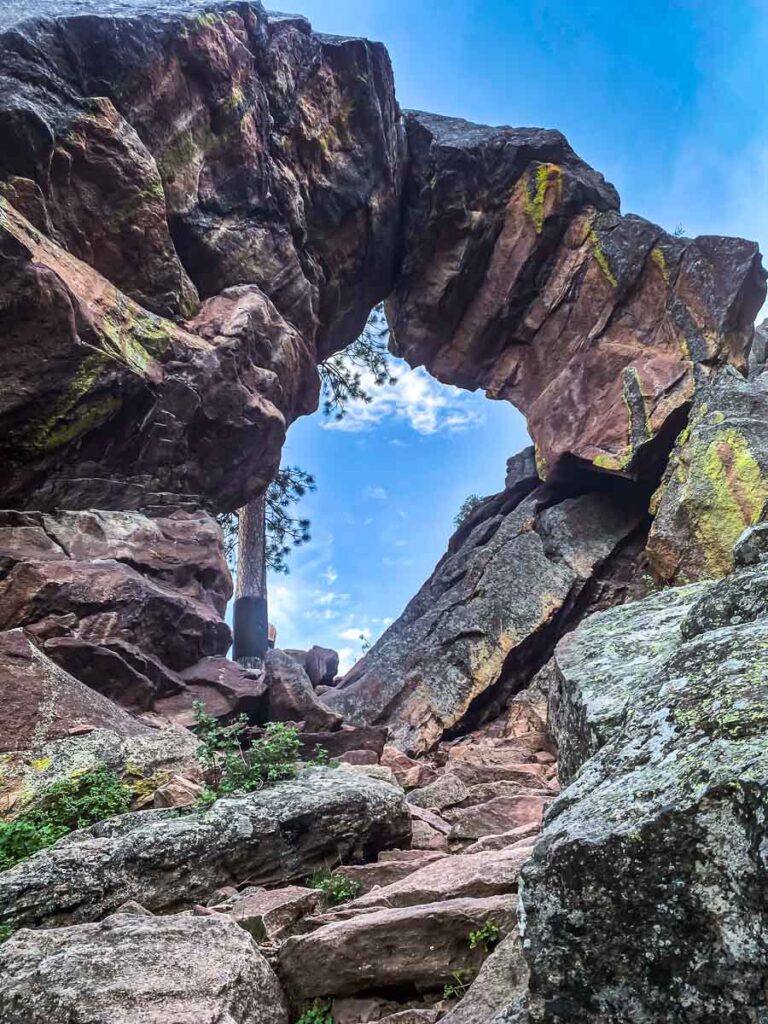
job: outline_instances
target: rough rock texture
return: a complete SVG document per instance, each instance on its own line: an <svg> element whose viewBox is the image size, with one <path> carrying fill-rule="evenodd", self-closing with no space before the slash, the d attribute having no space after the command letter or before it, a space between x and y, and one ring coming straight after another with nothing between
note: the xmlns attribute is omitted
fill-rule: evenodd
<svg viewBox="0 0 768 1024"><path fill-rule="evenodd" d="M258 943L275 943L291 934L293 928L301 918L318 910L322 900L322 894L317 890L294 885L281 889L257 891L241 894L227 910L228 915L250 933Z"/></svg>
<svg viewBox="0 0 768 1024"><path fill-rule="evenodd" d="M399 618L333 691L323 696L327 703L351 721L390 725L394 744L408 753L423 752L439 740L444 731L461 723L477 699L502 698L527 683L541 656L570 619L584 610L578 603L593 575L644 522L643 493L630 486L578 495L555 503L549 488L544 484L521 501L513 489L489 501L458 548L445 555L428 581Z"/></svg>
<svg viewBox="0 0 768 1024"><path fill-rule="evenodd" d="M170 9L139 3L121 5L118 18L66 18L67 13L105 13L104 8L59 5L57 22L31 21L0 36L0 125L6 142L1 161L4 371L16 385L0 413L7 472L0 500L24 505L33 489L39 506L138 508L150 494L199 495L220 510L237 507L266 485L277 465L287 421L317 406L315 361L356 338L368 312L392 287L399 234L399 194L406 137L397 115L389 58L380 44L315 35L304 18L268 17L259 3L209 2ZM196 311L198 295L209 300L186 331L157 315L188 317Z"/></svg>
<svg viewBox="0 0 768 1024"><path fill-rule="evenodd" d="M636 690L652 669L662 665L680 642L680 626L701 586L695 584L687 587L666 589L643 600L592 617L585 626L564 637L557 646L554 660L555 684L550 699L548 724L558 748L558 772L563 784L568 785L584 763L613 737L622 724L626 712L636 699ZM646 638L645 642L638 643L638 637Z"/></svg>
<svg viewBox="0 0 768 1024"><path fill-rule="evenodd" d="M118 913L98 923L48 930L23 930L0 947L0 1016L5 1024L49 1024L64 1020L77 1024L198 1024L215 1021L230 1024L288 1024L288 1015L282 991L274 973L247 933L225 917L164 916L159 918Z"/></svg>
<svg viewBox="0 0 768 1024"><path fill-rule="evenodd" d="M400 790L352 772L316 769L304 777L261 792L219 800L210 810L176 817L175 812L151 811L123 816L71 834L56 845L0 875L0 920L20 925L43 924L48 926L92 920L114 910L127 899L135 899L148 909L169 911L194 904L225 883L277 884L306 878L314 868L337 858L346 859L359 849L372 857L379 849L401 845L410 836L410 819Z"/></svg>
<svg viewBox="0 0 768 1024"><path fill-rule="evenodd" d="M264 685L224 659L232 635L222 616L233 591L219 526L206 513L178 511L155 516L110 511L40 513L0 512L0 628L24 627L51 659L85 684L132 710L150 710L170 699L173 710L190 709L193 699L204 699L214 713L265 710ZM221 678L235 675L236 685L225 685Z"/></svg>
<svg viewBox="0 0 768 1024"><path fill-rule="evenodd" d="M313 687L333 685L338 671L339 663L339 656L336 651L315 645L307 651L295 650L286 650L287 654L300 664L308 676Z"/></svg>
<svg viewBox="0 0 768 1024"><path fill-rule="evenodd" d="M523 937L531 974L535 1022L660 1020L688 1024L722 1020L753 1024L765 1012L765 952L768 941L765 889L767 744L768 604L764 599L766 566L744 569L724 581L662 592L641 603L592 616L564 646L565 658L560 659L559 720L582 735L566 749L571 783L548 813L543 834L522 874Z"/></svg>
<svg viewBox="0 0 768 1024"><path fill-rule="evenodd" d="M309 732L331 732L341 725L342 717L328 709L323 701L316 695L309 677L300 664L283 651L270 649L264 658L267 711L268 720L304 722Z"/></svg>
<svg viewBox="0 0 768 1024"><path fill-rule="evenodd" d="M450 1009L441 1020L448 1024L495 1024L496 1020L523 1024L524 1018L518 1018L515 1014L524 1013L527 1000L528 970L523 953L519 934L516 929L504 939L486 960L466 993L455 1008Z"/></svg>
<svg viewBox="0 0 768 1024"><path fill-rule="evenodd" d="M648 555L654 573L663 583L681 583L722 576L732 568L734 545L744 529L764 518L768 497L768 376L763 375L749 381L728 367L698 386L688 426L679 436L659 491L654 499L655 519L648 539Z"/></svg>
<svg viewBox="0 0 768 1024"><path fill-rule="evenodd" d="M434 989L451 980L452 971L478 967L482 959L482 950L469 950L467 939L469 932L479 928L488 920L494 920L503 936L513 928L516 899L509 896L497 896L484 899L457 899L411 907L378 910L346 920L328 924L307 935L293 937L282 946L279 954L278 973L292 999L301 1000L327 995L362 992L373 987L408 985L427 990Z"/></svg>
<svg viewBox="0 0 768 1024"><path fill-rule="evenodd" d="M0 703L0 752L34 750L53 740L99 729L109 729L126 736L150 734L152 730L109 700L82 684L52 662L20 629L0 633L0 677L2 681L2 699Z"/></svg>
<svg viewBox="0 0 768 1024"><path fill-rule="evenodd" d="M438 379L508 399L524 412L536 446L539 476L548 477L570 455L607 470L642 473L656 454L664 452L669 431L677 432L694 388L694 363L745 365L754 319L764 294L764 277L755 244L708 236L693 240L674 238L638 216L619 216L617 192L575 155L561 133L536 129L490 128L431 114L409 113L406 122L411 160L405 192L405 258L388 310L396 352L414 365L425 365Z"/></svg>

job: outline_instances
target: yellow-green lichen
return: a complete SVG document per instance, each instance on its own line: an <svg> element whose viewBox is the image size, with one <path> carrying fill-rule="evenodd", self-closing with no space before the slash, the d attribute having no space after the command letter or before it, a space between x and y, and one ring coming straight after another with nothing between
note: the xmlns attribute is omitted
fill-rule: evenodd
<svg viewBox="0 0 768 1024"><path fill-rule="evenodd" d="M616 455L605 452L600 453L592 460L594 467L613 472L619 472L623 471L631 460L632 455L631 450Z"/></svg>
<svg viewBox="0 0 768 1024"><path fill-rule="evenodd" d="M545 218L545 205L548 192L551 186L556 192L556 202L560 201L562 189L562 172L560 167L554 164L539 164L536 169L535 176L535 182L532 188L528 180L525 181L525 212L532 220L537 234L541 233Z"/></svg>
<svg viewBox="0 0 768 1024"><path fill-rule="evenodd" d="M599 239L594 229L590 229L588 236L594 258L604 275L614 289L618 286L618 281L612 271L606 255L602 247Z"/></svg>
<svg viewBox="0 0 768 1024"><path fill-rule="evenodd" d="M702 546L707 565L714 575L722 576L732 568L732 554L733 546L744 529L759 520L768 497L768 483L745 438L737 429L730 427L723 431L707 444L703 452L693 454L688 480L700 480L707 492L707 501L699 503L695 525L695 533Z"/></svg>
<svg viewBox="0 0 768 1024"><path fill-rule="evenodd" d="M52 411L41 421L36 422L29 434L20 442L23 446L41 450L52 450L60 447L79 437L107 420L122 405L119 396L102 394L92 395L103 375L106 363L103 353L94 352L84 360L70 382L68 389L54 404Z"/></svg>
<svg viewBox="0 0 768 1024"><path fill-rule="evenodd" d="M43 772L49 768L52 763L51 757L47 756L35 759L30 762L30 765L33 770L37 772Z"/></svg>
<svg viewBox="0 0 768 1024"><path fill-rule="evenodd" d="M540 480L545 481L547 477L548 467L547 460L536 443L534 446L534 455L536 471Z"/></svg>
<svg viewBox="0 0 768 1024"><path fill-rule="evenodd" d="M666 284L669 284L670 278L670 272L663 252L659 247L654 247L650 253L650 257L659 269Z"/></svg>

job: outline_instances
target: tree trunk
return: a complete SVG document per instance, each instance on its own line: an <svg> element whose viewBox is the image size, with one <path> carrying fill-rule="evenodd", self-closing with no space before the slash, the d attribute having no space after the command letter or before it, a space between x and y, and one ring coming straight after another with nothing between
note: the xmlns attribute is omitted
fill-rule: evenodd
<svg viewBox="0 0 768 1024"><path fill-rule="evenodd" d="M239 513L237 576L234 611L234 643L233 658L246 667L252 667L264 658L268 645L268 627L266 565L266 494L262 494L248 503Z"/></svg>

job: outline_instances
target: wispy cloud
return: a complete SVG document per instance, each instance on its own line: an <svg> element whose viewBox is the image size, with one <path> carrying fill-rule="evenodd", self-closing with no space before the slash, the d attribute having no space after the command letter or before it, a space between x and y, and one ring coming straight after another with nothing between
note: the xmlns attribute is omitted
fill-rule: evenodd
<svg viewBox="0 0 768 1024"><path fill-rule="evenodd" d="M368 403L357 401L351 402L343 419L339 420L330 419L323 423L323 429L358 432L372 429L384 420L403 421L418 434L429 435L442 431L453 432L477 426L484 422L485 415L469 393L454 387L441 384L420 368L414 370L399 362L394 371L397 379L394 385L376 386L372 378L363 374L363 385L372 400Z"/></svg>
<svg viewBox="0 0 768 1024"><path fill-rule="evenodd" d="M387 492L383 487L377 486L369 486L365 491L365 496L370 499L377 500L386 500L387 496Z"/></svg>

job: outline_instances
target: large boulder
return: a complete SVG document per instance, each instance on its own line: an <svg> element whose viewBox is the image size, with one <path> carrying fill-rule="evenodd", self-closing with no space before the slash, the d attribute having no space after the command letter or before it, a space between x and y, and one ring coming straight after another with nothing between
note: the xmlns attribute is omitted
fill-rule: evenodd
<svg viewBox="0 0 768 1024"><path fill-rule="evenodd" d="M54 663L19 629L0 633L0 678L2 682L2 698L0 702L0 752L34 750L49 742L99 729L108 729L125 736L147 735L153 731L117 705L81 683Z"/></svg>
<svg viewBox="0 0 768 1024"><path fill-rule="evenodd" d="M0 703L0 753L3 759L0 780L0 810L10 807L56 780L105 766L148 793L176 773L197 771L196 738L184 729L152 728L64 671L47 657L20 629L0 634L0 678L3 682Z"/></svg>
<svg viewBox="0 0 768 1024"><path fill-rule="evenodd" d="M310 733L329 732L341 726L342 717L328 708L315 692L309 677L301 665L284 651L269 650L264 660L267 713L269 720L303 722Z"/></svg>
<svg viewBox="0 0 768 1024"><path fill-rule="evenodd" d="M433 746L446 730L463 723L472 712L503 704L508 695L526 684L572 616L585 612L578 600L589 583L644 520L645 491L630 485L557 499L544 484L521 500L518 492L509 489L474 514L471 528L457 548L449 551L405 611L335 689L323 695L327 704L353 723L388 725L394 745L408 753L421 753Z"/></svg>
<svg viewBox="0 0 768 1024"><path fill-rule="evenodd" d="M377 910L345 920L328 924L306 935L292 937L284 943L279 952L278 971L290 997L297 1002L322 996L351 994L368 990L408 986L423 990L438 989L451 980L455 971L477 971L483 958L482 946L471 950L467 939L470 932L481 928L489 920L496 924L501 938L514 928L516 896L494 896L481 899L456 899L413 906Z"/></svg>
<svg viewBox="0 0 768 1024"><path fill-rule="evenodd" d="M768 376L762 375L748 381L733 369L725 368L708 381L700 380L687 427L679 436L652 507L656 515L648 540L648 555L654 573L661 582L678 584L725 575L733 566L733 547L744 529L763 519L768 505Z"/></svg>
<svg viewBox="0 0 768 1024"><path fill-rule="evenodd" d="M694 365L731 363L742 368L766 287L756 244L718 237L676 238L637 216L620 216L617 192L578 157L556 130L482 127L456 119L411 111L406 116L410 160L405 188L403 266L388 310L397 354L427 369L445 383L486 390L489 396L511 400L525 415L536 447L539 476L549 477L574 456L604 470L644 474L654 460L664 457L671 437L681 428L694 388Z"/></svg>
<svg viewBox="0 0 768 1024"><path fill-rule="evenodd" d="M573 780L548 813L543 833L522 873L524 944L530 970L534 1021L664 1020L676 1024L722 1020L751 1024L765 1012L765 952L768 933L765 850L768 846L764 809L768 793L768 600L767 566L752 566L723 581L661 592L640 603L594 615L558 651L560 730L575 737L567 744L567 777Z"/></svg>
<svg viewBox="0 0 768 1024"><path fill-rule="evenodd" d="M0 413L6 467L0 501L27 507L33 491L38 506L141 508L149 494L198 495L221 511L239 507L266 485L277 466L287 421L316 407L319 388L315 362L356 338L371 307L392 289L400 234L399 205L405 145L388 56L381 44L316 35L303 17L269 17L259 2L213 1L168 9L135 2L107 18L97 4L63 3L53 19L20 20L16 4L0 18L0 126L6 143L0 160L3 374L14 386ZM193 317L188 332L167 320ZM23 13L51 14L47 7L31 5Z"/></svg>
<svg viewBox="0 0 768 1024"><path fill-rule="evenodd" d="M157 917L120 913L97 923L55 929L23 930L0 947L0 1016L5 1024L47 1024L65 1020L85 1024L198 1024L215 1020L231 1024L288 1024L288 1010L277 978L248 933L225 916L196 917L183 915Z"/></svg>
<svg viewBox="0 0 768 1024"><path fill-rule="evenodd" d="M380 849L402 845L410 838L410 819L402 793L394 787L355 773L338 770L315 769L300 778L263 791L219 800L210 810L177 816L175 811L148 811L126 815L71 834L55 846L0 874L0 920L17 925L58 925L94 920L117 909L125 900L135 899L149 910L172 911L204 900L217 888L225 884L272 885L305 879L316 867L360 853L372 858Z"/></svg>

